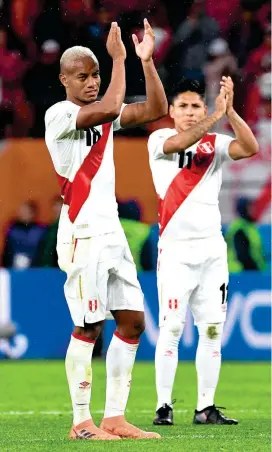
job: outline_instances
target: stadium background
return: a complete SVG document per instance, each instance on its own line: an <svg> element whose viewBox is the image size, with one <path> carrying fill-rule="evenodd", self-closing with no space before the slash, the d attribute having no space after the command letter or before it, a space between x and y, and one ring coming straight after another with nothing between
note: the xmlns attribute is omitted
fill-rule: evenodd
<svg viewBox="0 0 272 452"><path fill-rule="evenodd" d="M224 334L223 358L234 361L255 361L256 378L264 375L260 361L270 360L271 328L270 250L271 246L271 174L270 157L271 135L271 65L270 2L263 0L231 0L219 2L215 0L27 0L0 0L0 263L9 228L23 202L30 200L38 204L37 222L46 226L51 223L54 215L51 201L60 194L50 159L44 143L44 112L52 104L64 98L64 92L58 81L58 62L61 52L71 45L85 45L94 50L100 62L102 79L101 96L110 80L111 62L105 51L105 42L110 22L116 19L120 25L127 50L127 103L142 100L145 93L141 65L134 53L131 37L132 31L141 36L143 18L147 17L154 28L156 39L155 62L167 92L182 75L199 80L206 85L208 107L211 111L221 74L232 76L235 83L235 108L253 129L260 146L259 154L248 161L235 162L225 165L220 202L224 232L236 216L235 204L240 197L252 197L256 221L262 238L266 271L246 271L230 275L229 302L229 315ZM63 294L64 274L54 268L5 268L2 263L0 270L0 332L8 325L16 327L11 337L0 337L0 360L23 359L55 359L64 357L72 327ZM151 233L153 270L139 274L145 297L147 326L138 355L138 360L153 360L157 333L157 303L155 271L157 231L156 220L157 202L148 165L146 144L148 135L158 128L171 126L171 119L167 117L146 127L121 132L115 137L116 193L120 202L136 201L139 207L141 221L149 225ZM180 349L180 359L193 361L198 337L189 314ZM29 374L22 361L4 380L3 388L10 380L17 384L20 369ZM104 350L109 342L114 323L108 321L104 333ZM226 121L221 121L215 131L232 134ZM247 378L245 370L241 371L242 382ZM11 410L19 407L14 398ZM225 450L247 450L234 447ZM155 386L149 374L150 385Z"/></svg>
<svg viewBox="0 0 272 452"><path fill-rule="evenodd" d="M233 336L237 328L241 329L237 347L246 342L248 348L242 359L262 359L269 357L269 296L270 243L270 153L271 119L270 111L271 69L270 6L268 2L257 0L232 0L220 3L210 0L183 1L139 0L116 1L112 0L56 0L36 1L0 1L0 108L1 112L0 183L0 256L4 246L8 229L22 203L29 200L36 202L38 206L37 222L46 226L53 218L52 199L59 195L59 189L49 155L44 142L44 113L49 106L65 97L58 78L60 53L67 47L76 44L86 45L93 49L100 61L102 81L101 94L105 91L110 78L111 61L104 48L110 21L118 20L127 49L127 102L141 100L145 93L143 75L140 62L135 56L131 36L132 31L141 36L143 17L148 17L154 29L156 37L155 62L168 94L177 80L184 75L206 84L207 102L211 110L222 74L231 74L235 83L235 107L254 131L260 145L260 154L249 160L230 163L225 166L220 202L224 231L236 216L236 202L241 197L250 197L254 203L253 208L263 242L266 272L238 274L231 277L229 304L238 297L243 308L233 325ZM120 132L115 138L116 192L119 202L136 201L140 212L140 221L151 225L151 269L155 270L157 234L157 200L151 178L146 147L147 137L154 129L171 125L171 118L167 117L146 127ZM38 317L47 304L45 297L53 299L61 319L66 308L61 290L43 297L45 301L39 302L46 289L38 290L45 280L47 287L62 286L63 275L55 269L47 270L46 278L38 279L44 270L14 269L1 270L0 324L13 321L18 335L20 331L27 337L28 347L21 357L62 357L71 327L69 323L62 323L63 346L44 350L37 342L35 354L31 353L34 317L27 328L25 324L28 310L22 309L21 299L35 307L35 313ZM157 304L154 274L144 275L146 302L149 306L156 338ZM240 325L241 315L248 303L250 308L247 328ZM227 121L223 119L215 130L231 134ZM152 358L155 340L145 335L151 348L145 357ZM232 346L233 353L227 354L230 359L238 358ZM257 336L255 342L248 339L252 333ZM26 293L30 286L34 292L27 297ZM15 298L18 290L20 294L20 302ZM57 283L50 284L50 278ZM193 352L187 356L193 358Z"/></svg>

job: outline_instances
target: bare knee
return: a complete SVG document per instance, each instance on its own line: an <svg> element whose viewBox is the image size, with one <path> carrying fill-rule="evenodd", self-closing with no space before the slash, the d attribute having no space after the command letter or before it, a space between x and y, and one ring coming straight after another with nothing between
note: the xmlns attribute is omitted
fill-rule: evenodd
<svg viewBox="0 0 272 452"><path fill-rule="evenodd" d="M117 324L117 330L121 336L125 337L129 339L139 339L145 329L145 325L144 318L142 319L136 319L131 321L127 323L121 323Z"/></svg>
<svg viewBox="0 0 272 452"><path fill-rule="evenodd" d="M144 333L145 329L145 325L144 314L141 319L135 320L135 321L132 326L132 331L134 331L135 335L139 337Z"/></svg>
<svg viewBox="0 0 272 452"><path fill-rule="evenodd" d="M101 332L102 328L104 322L103 321L92 324L87 324L85 323L84 327L77 327L77 325L74 329L74 333L78 335L78 336L82 336L95 341L99 336Z"/></svg>
<svg viewBox="0 0 272 452"><path fill-rule="evenodd" d="M116 321L117 326L117 330L120 335L128 339L139 339L141 335L145 331L145 326L144 313L136 311L117 311L113 313L114 317Z"/></svg>

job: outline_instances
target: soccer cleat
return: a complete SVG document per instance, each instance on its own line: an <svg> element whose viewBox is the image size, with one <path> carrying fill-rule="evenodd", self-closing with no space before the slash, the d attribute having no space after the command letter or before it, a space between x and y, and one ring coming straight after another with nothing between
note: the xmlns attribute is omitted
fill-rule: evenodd
<svg viewBox="0 0 272 452"><path fill-rule="evenodd" d="M167 404L163 404L156 412L156 416L153 422L154 425L174 425L173 418L173 408Z"/></svg>
<svg viewBox="0 0 272 452"><path fill-rule="evenodd" d="M200 411L195 410L194 418L193 419L193 424L213 424L224 425L222 424L229 425L237 425L238 421L234 419L228 418L225 416L223 414L218 408L226 409L223 407L217 407L214 405L212 406L206 407L206 408Z"/></svg>
<svg viewBox="0 0 272 452"><path fill-rule="evenodd" d="M158 433L152 432L146 432L131 424L126 421L124 416L116 416L109 418L104 418L101 423L100 428L105 432L112 435L117 435L122 438L141 439L159 439L162 437Z"/></svg>
<svg viewBox="0 0 272 452"><path fill-rule="evenodd" d="M81 423L76 426L73 425L70 432L69 437L69 439L74 440L78 439L79 440L116 440L121 439L120 437L116 435L112 435L96 427L91 418L88 420Z"/></svg>

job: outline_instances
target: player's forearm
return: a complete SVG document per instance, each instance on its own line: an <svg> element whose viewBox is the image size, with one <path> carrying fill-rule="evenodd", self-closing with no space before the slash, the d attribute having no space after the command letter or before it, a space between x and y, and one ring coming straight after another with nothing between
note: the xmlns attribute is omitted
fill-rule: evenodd
<svg viewBox="0 0 272 452"><path fill-rule="evenodd" d="M124 59L120 59L113 60L112 76L110 84L105 94L100 102L95 102L82 107L79 111L77 118L77 129L84 129L114 121L119 116L125 93L125 72Z"/></svg>
<svg viewBox="0 0 272 452"><path fill-rule="evenodd" d="M144 105L144 122L153 121L162 117L166 115L168 111L168 104L164 89L152 59L146 61L142 61L142 64L145 78L146 94L146 100L143 105Z"/></svg>
<svg viewBox="0 0 272 452"><path fill-rule="evenodd" d="M222 114L215 112L209 116L187 130L181 132L165 141L164 145L163 150L165 154L185 151L188 148L200 140L209 130L222 116Z"/></svg>
<svg viewBox="0 0 272 452"><path fill-rule="evenodd" d="M126 87L125 74L125 60L122 58L118 58L120 59L113 60L112 75L110 84L106 92L101 101L104 108L108 111L112 112L115 117L114 119L119 116L122 105L124 100Z"/></svg>
<svg viewBox="0 0 272 452"><path fill-rule="evenodd" d="M246 154L250 157L258 152L259 148L257 141L248 125L243 120L235 111L234 109L230 109L227 113L227 116L231 126L235 134L236 139Z"/></svg>

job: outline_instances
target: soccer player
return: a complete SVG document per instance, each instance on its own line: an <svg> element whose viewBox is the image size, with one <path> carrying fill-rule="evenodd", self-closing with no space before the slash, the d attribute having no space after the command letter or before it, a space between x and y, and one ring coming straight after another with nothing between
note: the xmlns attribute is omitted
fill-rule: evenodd
<svg viewBox="0 0 272 452"><path fill-rule="evenodd" d="M228 275L226 245L221 232L221 221L218 203L218 199L221 183L223 162L248 158L258 153L258 145L251 130L233 109L233 83L230 77L222 77L220 93L215 102L215 111L208 117L203 91L197 81L183 79L175 91L170 107L170 115L173 119L175 128L159 129L150 136L148 146L151 168L155 187L159 200L159 220L160 232L157 279L158 283L160 332L155 355L157 402L155 425L173 425L172 391L178 360L178 346L184 327L185 317L188 303L192 311L199 335L196 357L196 365L198 384L198 398L193 423L198 424L237 424L236 420L225 417L214 404L214 397L221 366L221 341L227 306ZM235 139L222 134L208 133L210 129L225 113L235 135Z"/></svg>
<svg viewBox="0 0 272 452"><path fill-rule="evenodd" d="M125 93L125 64L126 52L117 23L112 23L107 42L107 50L113 61L112 73L110 85L100 102L96 102L100 85L99 63L90 49L78 46L67 49L62 56L60 62L61 70L60 79L66 90L67 100L54 105L45 113L46 141L61 187L64 202L59 223L57 248L60 267L68 274L64 289L73 322L75 326L66 356L66 369L73 410L73 423L69 439L110 440L125 438L160 438L159 434L143 431L125 421L124 415L130 388L132 370L140 336L144 329L143 295L137 280L136 269L118 217L115 195L115 174L113 156L113 131L121 128L136 126L156 119L167 114L167 100L161 83L152 60L154 48L154 35L149 23L144 21L145 33L142 43L133 35L136 53L141 60L145 77L147 98L145 102L127 105L123 104ZM106 359L107 381L105 413L100 428L94 425L90 412L90 403L92 380L92 355L95 341L99 334L107 311L111 311L117 326L108 350Z"/></svg>

